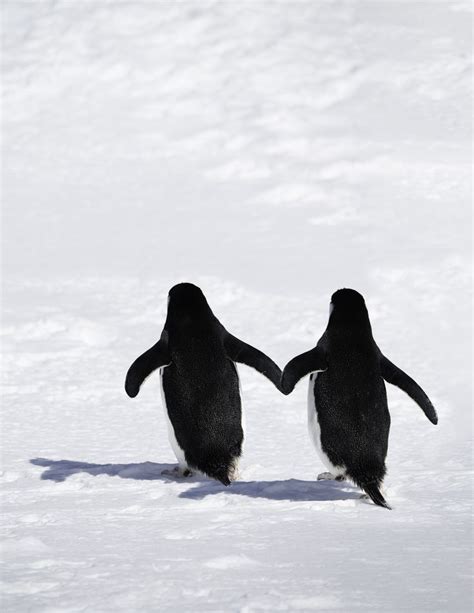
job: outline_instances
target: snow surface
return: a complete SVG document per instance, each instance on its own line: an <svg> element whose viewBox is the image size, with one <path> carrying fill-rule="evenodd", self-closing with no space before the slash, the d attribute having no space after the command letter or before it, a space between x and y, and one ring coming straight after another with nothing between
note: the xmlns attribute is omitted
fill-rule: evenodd
<svg viewBox="0 0 474 613"><path fill-rule="evenodd" d="M472 605L471 304L471 6L465 1L157 2L5 0L3 4L3 232L2 573L2 612L237 611L470 611ZM315 482L323 469L306 432L306 380L287 398L256 372L240 367L247 434L240 481L227 488L204 478L173 480L160 474L174 464L161 407L158 375L148 380L137 399L129 400L123 390L124 375L132 360L157 339L164 321L168 287L183 279L200 284L216 314L230 331L264 350L280 364L314 345L326 324L330 293L342 286L354 287L365 294L378 346L425 388L440 413L436 428L400 390L388 389L392 418L386 497L395 509L390 512L359 499L359 490L347 483Z"/></svg>

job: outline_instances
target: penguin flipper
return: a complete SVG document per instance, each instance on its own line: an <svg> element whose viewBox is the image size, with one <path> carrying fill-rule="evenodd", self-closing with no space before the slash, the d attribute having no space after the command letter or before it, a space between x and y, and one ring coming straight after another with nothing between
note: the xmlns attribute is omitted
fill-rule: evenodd
<svg viewBox="0 0 474 613"><path fill-rule="evenodd" d="M283 394L288 394L292 392L297 382L306 375L312 372L319 371L323 371L327 369L327 360L325 351L321 346L317 345L313 349L293 358L284 368L282 378L281 387Z"/></svg>
<svg viewBox="0 0 474 613"><path fill-rule="evenodd" d="M380 364L381 366L381 374L386 381L398 387L402 390L419 405L431 423L438 424L438 417L435 409L427 395L423 390L413 379L382 355Z"/></svg>
<svg viewBox="0 0 474 613"><path fill-rule="evenodd" d="M158 342L135 360L130 367L127 373L125 383L125 390L128 395L133 398L137 395L144 380L154 371L158 368L169 364L171 360L168 349L166 334L164 332Z"/></svg>
<svg viewBox="0 0 474 613"><path fill-rule="evenodd" d="M224 345L228 356L232 361L244 364L253 368L265 376L280 390L281 370L276 363L261 351L246 343L234 336L226 332L224 339Z"/></svg>

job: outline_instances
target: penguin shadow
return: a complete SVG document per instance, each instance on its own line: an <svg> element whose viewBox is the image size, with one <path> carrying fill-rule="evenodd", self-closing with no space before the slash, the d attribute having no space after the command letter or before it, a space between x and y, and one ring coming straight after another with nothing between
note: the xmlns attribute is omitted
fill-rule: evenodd
<svg viewBox="0 0 474 613"><path fill-rule="evenodd" d="M360 499L361 491L347 482L339 482L327 480L317 481L306 481L295 479L264 481L237 481L226 487L214 481L208 481L179 494L179 498L194 499L202 499L211 495L217 495L223 493L254 498L285 501L311 501L316 502Z"/></svg>
<svg viewBox="0 0 474 613"><path fill-rule="evenodd" d="M52 481L60 483L77 474L87 474L95 477L103 475L125 479L186 483L198 485L178 494L180 498L199 500L206 497L223 493L248 497L275 500L300 501L331 501L355 499L360 499L360 491L347 482L325 481L306 481L294 479L267 481L236 481L227 487L197 472L190 477L185 477L176 476L173 472L177 464L148 462L123 464L100 464L67 460L54 460L43 458L35 458L30 460L31 464L45 469L41 476L41 480Z"/></svg>
<svg viewBox="0 0 474 613"><path fill-rule="evenodd" d="M58 483L66 481L70 477L76 474L83 473L93 476L97 476L106 475L112 477L119 477L123 479L143 480L169 482L171 481L182 482L196 482L207 478L200 475L196 475L186 478L175 475L172 471L176 468L176 464L170 464L149 462L122 464L99 464L76 461L64 460L54 460L43 458L35 458L30 460L30 463L36 466L42 467L46 469L41 475L41 480L53 481ZM162 473L167 470L167 474Z"/></svg>

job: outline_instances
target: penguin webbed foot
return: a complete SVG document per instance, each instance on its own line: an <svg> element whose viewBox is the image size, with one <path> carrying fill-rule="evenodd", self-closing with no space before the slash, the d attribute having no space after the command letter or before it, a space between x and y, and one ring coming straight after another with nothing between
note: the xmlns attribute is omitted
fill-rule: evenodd
<svg viewBox="0 0 474 613"><path fill-rule="evenodd" d="M171 469L165 469L161 471L161 475L170 477L175 478L188 478L193 476L193 472L188 467L176 466Z"/></svg>
<svg viewBox="0 0 474 613"><path fill-rule="evenodd" d="M325 480L335 480L340 481L344 480L344 476L340 475L335 475L330 472L325 472L318 474L317 479L318 481Z"/></svg>

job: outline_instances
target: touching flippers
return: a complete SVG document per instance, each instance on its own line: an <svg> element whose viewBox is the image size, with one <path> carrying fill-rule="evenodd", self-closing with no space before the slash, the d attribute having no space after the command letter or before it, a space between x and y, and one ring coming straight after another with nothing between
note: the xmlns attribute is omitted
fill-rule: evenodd
<svg viewBox="0 0 474 613"><path fill-rule="evenodd" d="M312 372L326 370L327 366L327 361L325 352L319 345L311 350L293 358L285 367L283 372L281 384L281 390L284 394L288 394L292 392L297 382L306 375Z"/></svg>
<svg viewBox="0 0 474 613"><path fill-rule="evenodd" d="M383 355L380 362L382 377L388 382L400 388L418 404L432 424L438 424L438 417L436 411L427 395L423 390L413 379L391 362Z"/></svg>
<svg viewBox="0 0 474 613"><path fill-rule="evenodd" d="M168 351L167 336L165 331L158 342L135 360L127 372L125 384L125 390L128 395L133 398L137 395L143 382L152 372L158 368L169 364L171 360Z"/></svg>
<svg viewBox="0 0 474 613"><path fill-rule="evenodd" d="M271 359L262 352L250 345L242 341L236 337L226 332L224 343L227 354L230 359L235 362L242 363L253 368L265 376L280 390L281 370Z"/></svg>

